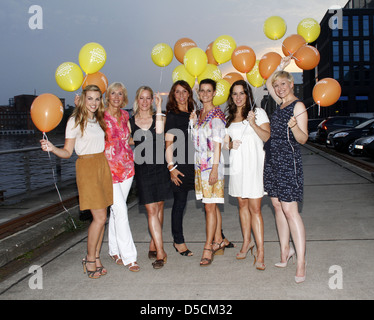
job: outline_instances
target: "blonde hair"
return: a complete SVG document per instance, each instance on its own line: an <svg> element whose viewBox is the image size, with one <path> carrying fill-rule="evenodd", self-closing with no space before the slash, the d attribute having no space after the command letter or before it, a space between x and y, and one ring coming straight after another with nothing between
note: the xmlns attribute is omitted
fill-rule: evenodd
<svg viewBox="0 0 374 320"><path fill-rule="evenodd" d="M122 107L122 108L126 106L128 103L128 93L126 87L120 82L115 82L111 84L110 84L107 89L105 95L105 103L108 107L109 101L109 97L111 92L117 89L120 89L122 92L124 97L124 101Z"/></svg>
<svg viewBox="0 0 374 320"><path fill-rule="evenodd" d="M105 133L106 129L106 124L104 118L104 103L101 90L95 85L87 85L83 90L77 105L72 114L71 117L75 118L75 127L80 126L82 137L87 124L88 114L85 101L87 92L92 91L100 93L100 104L98 108L95 113L96 120L97 120L100 126Z"/></svg>
<svg viewBox="0 0 374 320"><path fill-rule="evenodd" d="M151 97L153 100L153 91L150 87L146 86L142 86L137 90L135 100L133 106L133 112L134 116L138 113L139 109L138 100L143 91L148 91L151 93ZM152 106L149 111L152 116L155 113Z"/></svg>
<svg viewBox="0 0 374 320"><path fill-rule="evenodd" d="M289 82L293 83L294 82L294 78L289 72L285 71L279 71L275 72L272 78L271 84L273 85L276 80L280 78L286 78Z"/></svg>

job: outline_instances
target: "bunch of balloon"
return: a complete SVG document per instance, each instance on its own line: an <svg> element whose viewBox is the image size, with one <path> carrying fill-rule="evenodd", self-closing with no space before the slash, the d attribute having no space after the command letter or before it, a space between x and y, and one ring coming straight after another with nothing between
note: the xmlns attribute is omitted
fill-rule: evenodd
<svg viewBox="0 0 374 320"><path fill-rule="evenodd" d="M227 80L223 79L221 79L217 81L216 89L216 93L213 99L213 105L218 106L223 104L227 101L229 94L230 88L230 84Z"/></svg>
<svg viewBox="0 0 374 320"><path fill-rule="evenodd" d="M52 94L48 93L44 93L37 97L33 102L30 110L31 118L35 126L44 134L54 129L61 122L63 115L64 111L62 103L60 99L56 96Z"/></svg>
<svg viewBox="0 0 374 320"><path fill-rule="evenodd" d="M160 43L156 45L152 48L151 55L152 60L156 65L160 67L164 67L170 64L173 58L173 52L171 48L168 44L164 43Z"/></svg>
<svg viewBox="0 0 374 320"><path fill-rule="evenodd" d="M277 40L282 38L286 32L287 28L287 26L283 18L282 18L278 16L271 16L265 20L263 27L263 30L265 34L269 39L273 40Z"/></svg>
<svg viewBox="0 0 374 320"><path fill-rule="evenodd" d="M229 83L231 87L233 83L239 80L244 80L243 76L240 73L236 72L231 72L227 74L222 78L229 82Z"/></svg>
<svg viewBox="0 0 374 320"><path fill-rule="evenodd" d="M212 48L214 42L211 42L207 47L205 52L207 56L208 60L208 64L211 64L218 65L218 63L215 59L213 55Z"/></svg>
<svg viewBox="0 0 374 320"><path fill-rule="evenodd" d="M330 106L337 102L339 99L341 95L341 87L339 83L339 82L332 78L323 78L315 84L315 85L312 92L313 99L319 106L324 107Z"/></svg>
<svg viewBox="0 0 374 320"><path fill-rule="evenodd" d="M236 43L234 39L231 36L227 35L224 35L220 36L213 42L212 49L213 56L215 60L218 64L222 64L229 61L231 58L232 54L236 47Z"/></svg>
<svg viewBox="0 0 374 320"><path fill-rule="evenodd" d="M211 64L207 64L207 66L203 72L197 77L198 82L199 84L201 80L206 79L211 79L217 82L218 80L222 79L222 75L220 70L217 65Z"/></svg>
<svg viewBox="0 0 374 320"><path fill-rule="evenodd" d="M256 62L254 66L251 71L246 74L246 77L248 81L253 87L257 88L262 86L265 82L264 78L261 75L259 71L259 66L260 60L256 60Z"/></svg>
<svg viewBox="0 0 374 320"><path fill-rule="evenodd" d="M72 62L65 62L58 66L58 67L55 72L55 79L60 88L64 90L69 92L77 90L82 84L83 80L83 75L82 71L78 65Z"/></svg>
<svg viewBox="0 0 374 320"><path fill-rule="evenodd" d="M268 79L272 73L276 70L280 63L282 58L281 57L278 53L274 52L269 52L262 56L262 57L259 62L258 67L260 75L265 79Z"/></svg>
<svg viewBox="0 0 374 320"><path fill-rule="evenodd" d="M181 38L175 43L174 48L174 54L176 58L179 62L183 64L184 62L184 56L187 51L192 48L197 47L197 45L192 39L188 38Z"/></svg>
<svg viewBox="0 0 374 320"><path fill-rule="evenodd" d="M205 52L200 48L196 47L189 49L184 56L184 65L186 69L192 76L197 77L206 69L208 62L207 56Z"/></svg>
<svg viewBox="0 0 374 320"><path fill-rule="evenodd" d="M235 69L242 73L248 73L254 66L256 61L256 57L255 53L252 48L251 48L247 46L239 46L234 50L232 54L231 59L232 64Z"/></svg>
<svg viewBox="0 0 374 320"><path fill-rule="evenodd" d="M298 49L295 53L293 57L295 60L296 65L300 68L304 70L311 70L313 69L319 64L320 60L320 54L318 50L314 47L309 45L304 45Z"/></svg>
<svg viewBox="0 0 374 320"><path fill-rule="evenodd" d="M305 40L308 44L313 42L319 37L321 29L320 26L317 21L312 18L306 18L302 20L301 20L297 27L297 34L301 35Z"/></svg>
<svg viewBox="0 0 374 320"><path fill-rule="evenodd" d="M172 75L172 79L173 83L179 80L183 80L187 82L191 88L193 88L195 84L195 77L190 74L186 69L184 65L179 65L173 70Z"/></svg>
<svg viewBox="0 0 374 320"><path fill-rule="evenodd" d="M100 90L103 95L106 91L108 86L108 80L106 76L102 72L98 71L98 72L91 74L87 74L83 80L82 87L83 90L87 85L96 85Z"/></svg>
<svg viewBox="0 0 374 320"><path fill-rule="evenodd" d="M79 53L79 63L83 71L87 74L92 74L97 72L103 67L106 62L106 52L104 48L100 44L93 42L84 45L81 49Z"/></svg>

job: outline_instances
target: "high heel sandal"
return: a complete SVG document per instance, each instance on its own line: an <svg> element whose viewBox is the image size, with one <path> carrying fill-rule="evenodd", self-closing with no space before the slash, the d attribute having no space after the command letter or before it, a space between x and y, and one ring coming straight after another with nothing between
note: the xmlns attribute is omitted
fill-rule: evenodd
<svg viewBox="0 0 374 320"><path fill-rule="evenodd" d="M162 259L156 259L152 264L153 268L156 269L161 269L167 261L167 255L164 255L166 256Z"/></svg>
<svg viewBox="0 0 374 320"><path fill-rule="evenodd" d="M275 266L279 268L285 268L287 265L289 260L292 258L293 265L295 262L294 263L294 258L296 254L296 253L293 247L290 247L289 252L287 257L286 262L283 263L283 262L276 263Z"/></svg>
<svg viewBox="0 0 374 320"><path fill-rule="evenodd" d="M101 266L100 267L96 267L96 272L97 270L100 274L101 275L103 276L107 274L107 270L105 268L101 263L101 260L100 262ZM97 257L94 259L99 260L100 260L100 257Z"/></svg>
<svg viewBox="0 0 374 320"><path fill-rule="evenodd" d="M245 259L250 249L251 251L251 255L253 255L253 249L255 245L254 240L253 242L252 238L249 244L249 246L246 252L244 253L241 252L237 253L236 258L236 259L241 260L241 259Z"/></svg>
<svg viewBox="0 0 374 320"><path fill-rule="evenodd" d="M173 246L177 253L178 252L180 255L185 256L193 256L192 250L191 252L189 249L188 249L182 252L180 252L176 247L174 242L173 245Z"/></svg>
<svg viewBox="0 0 374 320"><path fill-rule="evenodd" d="M213 249L209 249L204 247L203 251L204 250L209 251L211 252L211 256L210 260L209 258L201 258L200 265L202 267L208 266L211 265L212 262L214 257L214 253ZM205 262L207 263L204 263Z"/></svg>
<svg viewBox="0 0 374 320"><path fill-rule="evenodd" d="M214 256L215 255L223 255L224 253L225 246L225 242L223 240L221 243L213 242L213 245L218 245L218 248L214 250L213 248L212 248Z"/></svg>
<svg viewBox="0 0 374 320"><path fill-rule="evenodd" d="M96 267L96 261L88 261L87 258L83 258L82 262L83 268L83 272L86 273L87 273L88 277L92 279L98 279L101 275L101 274L97 269L93 271L88 270L86 264L88 263L95 264Z"/></svg>
<svg viewBox="0 0 374 320"><path fill-rule="evenodd" d="M116 264L121 265L123 264L123 262L121 258L120 259L118 255L113 255L115 256L110 256L115 262Z"/></svg>
<svg viewBox="0 0 374 320"><path fill-rule="evenodd" d="M255 265L257 270L264 271L266 267L265 263L261 262L258 262L257 259L257 254L255 254L254 257L254 261L253 265Z"/></svg>

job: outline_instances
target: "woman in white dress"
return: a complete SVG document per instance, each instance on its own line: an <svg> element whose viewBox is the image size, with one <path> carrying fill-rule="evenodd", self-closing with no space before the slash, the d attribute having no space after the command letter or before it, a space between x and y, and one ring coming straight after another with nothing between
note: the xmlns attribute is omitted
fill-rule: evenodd
<svg viewBox="0 0 374 320"><path fill-rule="evenodd" d="M225 147L230 150L230 169L229 194L234 197L237 197L239 206L239 213L243 237L243 245L236 257L238 259L245 259L249 250L253 253L253 249L255 244L251 238L251 228L256 241L257 249L255 260L256 268L260 270L265 270L264 257L264 235L263 221L261 211L261 201L264 193L263 184L264 153L263 146L264 142L268 140L270 136L270 126L268 117L265 111L255 105L251 88L244 80L238 80L231 86L226 111L227 116L226 121L227 134L225 138Z"/></svg>

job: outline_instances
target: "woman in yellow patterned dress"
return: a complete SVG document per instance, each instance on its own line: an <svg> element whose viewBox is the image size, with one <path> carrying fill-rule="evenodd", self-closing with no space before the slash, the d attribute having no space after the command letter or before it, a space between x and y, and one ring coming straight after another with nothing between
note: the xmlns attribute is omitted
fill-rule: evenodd
<svg viewBox="0 0 374 320"><path fill-rule="evenodd" d="M221 233L222 219L217 203L224 203L224 165L223 158L221 154L221 148L225 135L225 116L221 109L213 105L213 100L216 89L216 82L210 79L205 79L200 82L199 89L199 96L203 106L198 118L194 113L191 117L194 121L195 166L195 190L197 200L202 200L205 206L206 218L206 240L201 261L199 266L206 266L211 264L214 254L222 254L225 246Z"/></svg>

